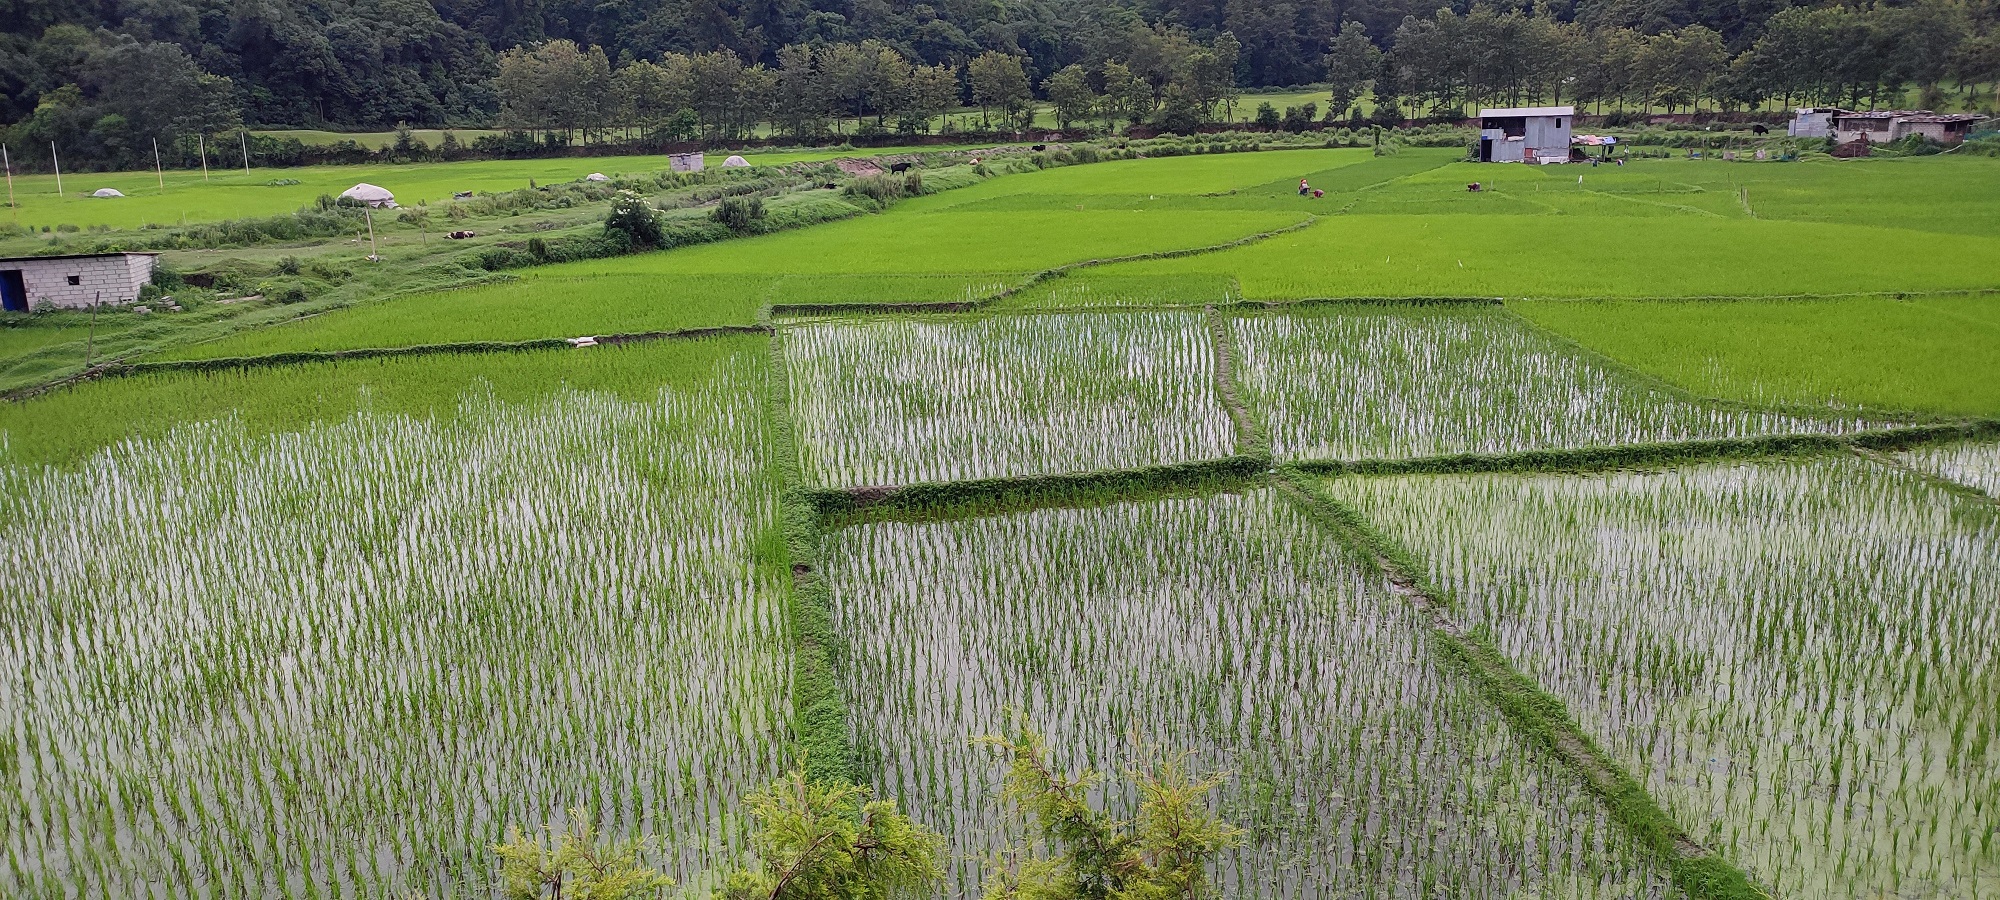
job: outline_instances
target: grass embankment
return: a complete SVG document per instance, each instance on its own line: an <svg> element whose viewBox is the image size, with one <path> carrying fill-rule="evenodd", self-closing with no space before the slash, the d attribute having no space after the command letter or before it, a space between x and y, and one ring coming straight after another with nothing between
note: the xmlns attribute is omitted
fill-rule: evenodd
<svg viewBox="0 0 2000 900"><path fill-rule="evenodd" d="M165 190L154 172L76 173L63 175L60 196L53 174L15 177L18 216L11 220L36 229L59 226L137 228L150 224L163 226L282 214L310 204L321 194L337 194L362 181L388 188L404 207L450 200L456 191L498 192L580 179L593 172L611 175L661 172L669 168L666 155L289 167L244 169L215 163L206 180L200 171L178 171L165 175ZM845 157L867 157L899 152L934 152L964 148L925 147L846 150L835 149L741 154L758 167ZM128 196L109 199L91 198L89 193L104 187L116 188ZM717 167L729 154L708 154L706 164Z"/></svg>
<svg viewBox="0 0 2000 900"><path fill-rule="evenodd" d="M361 304L282 327L256 330L175 352L174 358L209 358L494 340L517 340L753 323L763 306L844 305L962 302L997 294L1033 272L1092 259L1201 248L1297 224L1305 214L1279 209L1178 210L1074 209L1056 201L1078 190L1098 190L1094 197L1169 197L1172 191L1227 191L1255 185L1275 172L1333 171L1370 160L1366 150L1309 150L1114 161L1011 175L900 202L886 212L801 230L655 253L542 267L524 272L521 281ZM985 212L978 202L1017 196L1040 198L1036 209Z"/></svg>
<svg viewBox="0 0 2000 900"><path fill-rule="evenodd" d="M762 336L724 336L626 348L534 351L515 354L445 355L305 364L287 368L153 374L85 383L20 403L0 404L0 435L4 435L7 461L18 463L67 463L121 440L159 436L177 425L235 416L254 434L294 430L310 422L340 420L361 409L451 419L469 389L505 401L520 401L566 388L609 391L631 400L648 398L660 383L651 373L702 368L747 346L762 347Z"/></svg>
<svg viewBox="0 0 2000 900"><path fill-rule="evenodd" d="M1869 298L1708 303L1632 302L1521 302L1508 305L1526 318L1622 362L1695 393L1752 402L1834 406L1862 410L1905 410L1948 415L2000 416L2000 294L1902 300Z"/></svg>

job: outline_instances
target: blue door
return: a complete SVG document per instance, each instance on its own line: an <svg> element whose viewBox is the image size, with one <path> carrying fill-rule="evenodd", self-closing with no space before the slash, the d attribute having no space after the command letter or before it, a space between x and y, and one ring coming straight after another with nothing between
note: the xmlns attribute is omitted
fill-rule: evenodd
<svg viewBox="0 0 2000 900"><path fill-rule="evenodd" d="M28 304L22 270L0 271L0 309L12 312L28 312Z"/></svg>

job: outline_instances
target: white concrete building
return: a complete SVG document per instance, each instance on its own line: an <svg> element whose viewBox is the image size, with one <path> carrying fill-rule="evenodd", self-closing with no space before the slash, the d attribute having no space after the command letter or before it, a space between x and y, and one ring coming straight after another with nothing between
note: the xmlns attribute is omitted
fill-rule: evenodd
<svg viewBox="0 0 2000 900"><path fill-rule="evenodd" d="M158 254L148 253L106 253L0 259L0 307L7 311L28 311L47 306L67 308L86 308L96 303L129 303L137 300L141 287L151 280Z"/></svg>
<svg viewBox="0 0 2000 900"><path fill-rule="evenodd" d="M1570 158L1571 137L1574 120L1574 106L1518 108L1483 108L1479 114L1480 134L1476 158L1482 162L1523 162L1534 164L1567 162Z"/></svg>

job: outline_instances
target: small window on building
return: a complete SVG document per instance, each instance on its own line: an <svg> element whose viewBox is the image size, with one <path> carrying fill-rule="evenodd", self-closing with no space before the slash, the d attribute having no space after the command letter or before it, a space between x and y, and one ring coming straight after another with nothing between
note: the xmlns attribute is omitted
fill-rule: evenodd
<svg viewBox="0 0 2000 900"><path fill-rule="evenodd" d="M80 285L81 280L79 275L71 275L67 277L67 282L69 285L76 286Z"/></svg>
<svg viewBox="0 0 2000 900"><path fill-rule="evenodd" d="M1563 126L1563 119L1557 118L1555 122L1555 126L1559 128Z"/></svg>

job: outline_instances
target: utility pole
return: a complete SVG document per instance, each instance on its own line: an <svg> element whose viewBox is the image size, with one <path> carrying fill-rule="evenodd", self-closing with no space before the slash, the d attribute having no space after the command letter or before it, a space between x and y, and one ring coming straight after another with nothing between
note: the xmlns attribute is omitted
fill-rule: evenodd
<svg viewBox="0 0 2000 900"><path fill-rule="evenodd" d="M59 159L55 142L51 140L51 145L52 161L54 165L55 176L58 189L59 197L63 195L62 183L60 170Z"/></svg>
<svg viewBox="0 0 2000 900"><path fill-rule="evenodd" d="M96 299L92 306L92 310L89 330L87 334L85 369L89 369L94 357L94 330L98 309L101 304L101 290L96 295Z"/></svg>
<svg viewBox="0 0 2000 900"><path fill-rule="evenodd" d="M201 158L203 173L205 182L209 181L209 174L205 151L205 133L201 133L198 137L199 154Z"/></svg>
<svg viewBox="0 0 2000 900"><path fill-rule="evenodd" d="M156 160L156 176L158 179L160 192L164 195L164 190L163 167L161 161L159 149L157 145L157 138L153 138L152 142Z"/></svg>
<svg viewBox="0 0 2000 900"><path fill-rule="evenodd" d="M244 169L247 177L250 173L250 165L247 150L247 128L239 132L241 141Z"/></svg>
<svg viewBox="0 0 2000 900"><path fill-rule="evenodd" d="M370 261L380 261L379 253L377 248L375 235L372 224L372 209L364 208L364 216L367 222L370 244L371 248Z"/></svg>
<svg viewBox="0 0 2000 900"><path fill-rule="evenodd" d="M15 199L11 168L11 161L5 145L0 145L0 167L5 167L9 196L9 206L14 221L18 223L18 209Z"/></svg>

